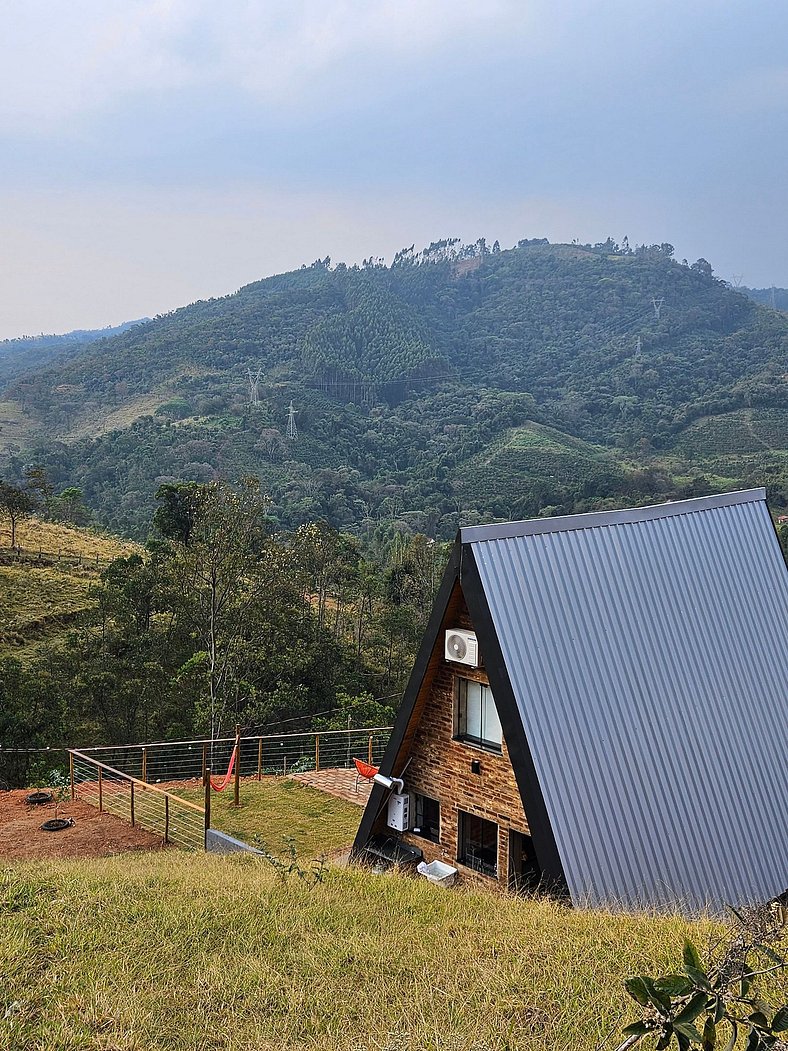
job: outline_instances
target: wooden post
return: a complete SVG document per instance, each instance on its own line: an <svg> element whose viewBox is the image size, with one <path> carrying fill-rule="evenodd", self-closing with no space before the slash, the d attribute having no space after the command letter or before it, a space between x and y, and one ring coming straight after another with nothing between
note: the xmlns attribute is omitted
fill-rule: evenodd
<svg viewBox="0 0 788 1051"><path fill-rule="evenodd" d="M210 779L211 777L211 768L207 766L204 773L204 786L205 790L204 799L204 848L207 852L208 846L208 832L210 828L211 789Z"/></svg>
<svg viewBox="0 0 788 1051"><path fill-rule="evenodd" d="M257 780L260 781L262 776L262 737L260 737L258 741L258 750L257 773Z"/></svg>
<svg viewBox="0 0 788 1051"><path fill-rule="evenodd" d="M100 765L98 768L98 787L99 807L99 811L102 812L103 808L102 776L102 769Z"/></svg>
<svg viewBox="0 0 788 1051"><path fill-rule="evenodd" d="M74 760L73 753L69 752L70 780L71 800L74 801L75 799L75 791L74 768Z"/></svg>
<svg viewBox="0 0 788 1051"><path fill-rule="evenodd" d="M165 819L164 840L165 844L169 844L169 796L168 793L165 797Z"/></svg>
<svg viewBox="0 0 788 1051"><path fill-rule="evenodd" d="M319 773L320 767L320 735L316 733L315 738L315 771Z"/></svg>
<svg viewBox="0 0 788 1051"><path fill-rule="evenodd" d="M142 753L141 780L147 782L147 748L143 746Z"/></svg>
<svg viewBox="0 0 788 1051"><path fill-rule="evenodd" d="M205 781L207 758L207 744L203 744L202 754L201 777L203 781Z"/></svg>
<svg viewBox="0 0 788 1051"><path fill-rule="evenodd" d="M240 784L241 750L240 747L240 727L236 724L236 733L235 742L236 754L234 780L234 806L239 808Z"/></svg>
<svg viewBox="0 0 788 1051"><path fill-rule="evenodd" d="M368 764L372 766L373 756L373 735L369 735L368 746Z"/></svg>
<svg viewBox="0 0 788 1051"><path fill-rule="evenodd" d="M135 786L133 780L130 784L130 818L132 827L136 826L135 825Z"/></svg>

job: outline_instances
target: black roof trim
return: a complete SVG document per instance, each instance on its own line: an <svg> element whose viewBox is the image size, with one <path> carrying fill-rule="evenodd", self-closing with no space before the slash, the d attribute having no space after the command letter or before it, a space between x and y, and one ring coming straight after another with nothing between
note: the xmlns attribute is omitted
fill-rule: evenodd
<svg viewBox="0 0 788 1051"><path fill-rule="evenodd" d="M380 764L380 772L387 776L394 775L394 765L407 731L434 648L438 642L441 626L454 586L460 575L462 547L456 542L442 579L418 653L394 723L391 736ZM369 800L364 810L351 853L351 857L364 849L372 833L374 825L388 795L388 790L378 784L373 784Z"/></svg>
<svg viewBox="0 0 788 1051"><path fill-rule="evenodd" d="M590 512L550 518L541 518L483 526L466 527L459 529L458 538L462 545L548 533L636 523L750 502L766 501L766 488L759 488L621 510Z"/></svg>

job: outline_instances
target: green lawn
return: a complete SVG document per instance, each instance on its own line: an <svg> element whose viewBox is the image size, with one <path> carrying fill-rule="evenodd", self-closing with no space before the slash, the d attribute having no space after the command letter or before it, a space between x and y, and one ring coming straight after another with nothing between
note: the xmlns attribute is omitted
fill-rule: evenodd
<svg viewBox="0 0 788 1051"><path fill-rule="evenodd" d="M171 851L76 862L19 864L0 872L0 1047L8 1051L355 1051L359 1048L387 1051L594 1051L600 1041L634 1016L621 984L627 976L677 967L687 930L702 949L714 932L711 923L571 910L549 902L520 900L462 887L448 892L418 879L337 868L329 870L322 884L280 878L269 862L249 856L215 857Z"/></svg>
<svg viewBox="0 0 788 1051"><path fill-rule="evenodd" d="M242 781L240 788L240 808L233 807L232 783L221 793L213 793L211 800L211 826L265 850L275 856L285 856L289 851L288 838L292 839L298 855L310 859L350 847L362 816L362 808L289 779L268 777L260 782ZM203 802L202 788L181 793L199 803Z"/></svg>

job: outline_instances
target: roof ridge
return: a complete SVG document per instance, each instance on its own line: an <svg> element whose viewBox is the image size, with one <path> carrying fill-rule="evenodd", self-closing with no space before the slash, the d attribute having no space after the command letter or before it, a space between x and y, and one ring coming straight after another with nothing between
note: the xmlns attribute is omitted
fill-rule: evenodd
<svg viewBox="0 0 788 1051"><path fill-rule="evenodd" d="M763 502L767 499L765 486L751 489L629 508L591 512L479 526L463 527L458 531L458 539L461 544L471 544L547 533L604 527L612 525L631 524L751 502Z"/></svg>

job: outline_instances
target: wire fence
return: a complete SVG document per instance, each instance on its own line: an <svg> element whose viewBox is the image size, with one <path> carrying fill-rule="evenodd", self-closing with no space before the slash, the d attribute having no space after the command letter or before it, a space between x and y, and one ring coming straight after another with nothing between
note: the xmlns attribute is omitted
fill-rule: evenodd
<svg viewBox="0 0 788 1051"><path fill-rule="evenodd" d="M92 568L104 568L110 565L113 560L110 558L59 549L55 551L47 550L41 547L32 548L28 547L15 546L6 548L0 548L0 562L16 562L22 564L39 562L44 564L59 563L65 563Z"/></svg>
<svg viewBox="0 0 788 1051"><path fill-rule="evenodd" d="M358 729L240 737L236 766L239 778L261 779L265 776L285 776L301 772L353 768L353 758L359 758L371 764L379 764L391 734L391 726ZM216 776L227 770L235 742L234 736L215 740L204 739L84 748L80 752L146 784L167 785L170 792L178 790L178 783L203 781L207 767Z"/></svg>
<svg viewBox="0 0 788 1051"><path fill-rule="evenodd" d="M96 806L100 812L108 812L131 824L161 836L166 843L187 849L205 850L207 829L206 812L203 807L118 769L107 763L77 750L70 750L70 773L72 797Z"/></svg>

